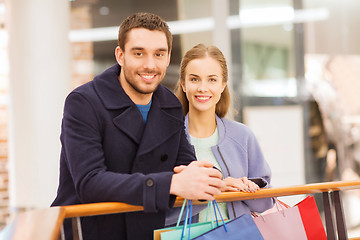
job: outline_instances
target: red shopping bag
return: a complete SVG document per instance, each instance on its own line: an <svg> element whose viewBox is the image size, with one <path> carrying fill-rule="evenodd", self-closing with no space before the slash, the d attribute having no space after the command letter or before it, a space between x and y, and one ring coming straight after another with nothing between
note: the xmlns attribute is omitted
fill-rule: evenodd
<svg viewBox="0 0 360 240"><path fill-rule="evenodd" d="M254 217L254 220L265 240L286 240L290 239L295 240L326 240L327 238L316 203L313 196L309 196L296 205L292 207L285 205L280 205L278 199L277 202L278 211Z"/></svg>
<svg viewBox="0 0 360 240"><path fill-rule="evenodd" d="M309 196L296 205L294 205L298 207L307 236L307 239L312 240L312 239L317 240L322 240L322 239L326 240L327 238L321 219L315 200L313 196Z"/></svg>

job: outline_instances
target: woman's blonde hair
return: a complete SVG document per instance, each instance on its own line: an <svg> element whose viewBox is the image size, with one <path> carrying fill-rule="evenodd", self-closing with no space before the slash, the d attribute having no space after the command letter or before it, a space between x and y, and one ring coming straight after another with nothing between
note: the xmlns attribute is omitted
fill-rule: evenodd
<svg viewBox="0 0 360 240"><path fill-rule="evenodd" d="M183 107L184 115L186 115L189 111L189 102L186 96L186 94L182 89L181 84L185 84L185 72L186 68L190 61L207 57L208 56L218 61L222 70L222 81L226 83L228 80L228 71L225 57L222 53L217 47L213 46L208 46L208 47L203 44L198 44L191 49L185 53L180 66L180 77L175 90L175 94L179 99ZM215 113L220 117L225 117L229 109L230 103L230 95L229 90L227 85L222 93L219 101L216 105Z"/></svg>

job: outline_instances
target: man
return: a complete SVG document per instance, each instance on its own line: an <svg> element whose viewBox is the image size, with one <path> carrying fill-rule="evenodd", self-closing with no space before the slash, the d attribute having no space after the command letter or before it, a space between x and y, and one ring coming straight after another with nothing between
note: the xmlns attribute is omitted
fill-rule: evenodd
<svg viewBox="0 0 360 240"><path fill-rule="evenodd" d="M64 110L61 135L62 149L60 163L60 181L57 196L52 206L111 201L115 201L144 206L144 212L126 213L82 218L82 227L84 239L152 239L153 230L164 226L166 211L171 208L177 195L189 199L213 199L224 186L220 172L204 161L195 161L195 156L185 136L181 105L175 96L167 89L160 84L164 77L170 60L172 37L167 25L159 16L148 13L138 13L130 16L120 24L118 46L115 51L117 64L103 72L92 81L74 90L66 99ZM66 238L71 240L71 227L68 221L65 225Z"/></svg>

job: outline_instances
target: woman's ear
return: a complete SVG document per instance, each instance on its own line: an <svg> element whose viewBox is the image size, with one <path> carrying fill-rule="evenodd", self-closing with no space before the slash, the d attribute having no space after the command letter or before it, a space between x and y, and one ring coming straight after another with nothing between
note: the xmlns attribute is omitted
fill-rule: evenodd
<svg viewBox="0 0 360 240"><path fill-rule="evenodd" d="M185 82L181 81L180 84L182 88L183 92L187 93L186 92Z"/></svg>
<svg viewBox="0 0 360 240"><path fill-rule="evenodd" d="M227 85L227 82L223 82L222 91L222 93L225 89Z"/></svg>

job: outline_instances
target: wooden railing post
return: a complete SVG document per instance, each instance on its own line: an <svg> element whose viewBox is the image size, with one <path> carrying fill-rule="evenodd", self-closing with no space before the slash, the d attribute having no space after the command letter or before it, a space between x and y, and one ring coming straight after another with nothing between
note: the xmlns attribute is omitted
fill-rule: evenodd
<svg viewBox="0 0 360 240"><path fill-rule="evenodd" d="M73 240L83 240L82 232L81 221L80 222L80 217L76 217L72 218L72 224L73 236Z"/></svg>
<svg viewBox="0 0 360 240"><path fill-rule="evenodd" d="M59 240L65 240L65 236L64 225L62 224L60 231L60 233Z"/></svg>
<svg viewBox="0 0 360 240"><path fill-rule="evenodd" d="M336 237L334 224L334 220L332 212L332 204L330 192L323 192L323 198L324 210L326 227L327 237L328 240L336 240Z"/></svg>
<svg viewBox="0 0 360 240"><path fill-rule="evenodd" d="M335 209L336 219L336 223L338 235L338 239L341 240L347 240L348 238L346 224L344 218L344 213L341 199L340 192L341 191L335 191L331 194L333 195L333 200Z"/></svg>

